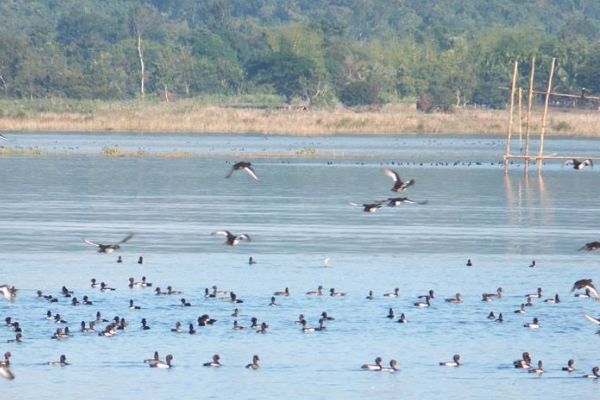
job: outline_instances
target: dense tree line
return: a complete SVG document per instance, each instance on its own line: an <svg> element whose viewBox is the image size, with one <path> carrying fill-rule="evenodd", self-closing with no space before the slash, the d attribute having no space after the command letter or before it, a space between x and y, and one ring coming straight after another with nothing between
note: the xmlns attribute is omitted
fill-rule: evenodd
<svg viewBox="0 0 600 400"><path fill-rule="evenodd" d="M502 106L508 97L497 89L509 84L513 59L521 60L524 87L531 56L537 56L538 74L546 75L550 57L557 57L556 91L577 93L584 85L591 94L600 93L600 1L594 0L328 0L2 0L0 4L0 98L32 98L59 97L79 99L128 99L148 96L168 98L191 97L206 94L279 94L289 101L299 99L314 105L326 105L340 100L347 105L374 104L406 98L442 97L442 103ZM540 90L545 83L539 78Z"/></svg>

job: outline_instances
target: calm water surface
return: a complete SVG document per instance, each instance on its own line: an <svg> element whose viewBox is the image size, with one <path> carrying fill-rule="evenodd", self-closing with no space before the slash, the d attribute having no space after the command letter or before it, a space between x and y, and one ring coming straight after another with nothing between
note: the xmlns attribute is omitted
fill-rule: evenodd
<svg viewBox="0 0 600 400"><path fill-rule="evenodd" d="M584 243L597 240L600 190L597 171L564 169L558 164L545 165L542 179L532 170L528 179L515 164L506 178L498 162L505 148L502 138L464 137L387 137L341 136L322 138L157 134L73 134L33 133L11 135L10 147L70 152L68 156L0 157L0 280L22 289L15 303L0 302L1 317L11 316L24 327L24 343L1 345L0 351L11 351L14 381L2 381L4 390L20 399L39 398L47 394L116 399L182 397L262 399L291 398L490 398L530 397L596 399L600 382L575 378L600 365L599 336L581 313L600 314L599 303L574 298L568 293L574 280L593 277L600 283L598 254L575 251ZM417 181L404 195L430 204L385 208L372 215L348 204L391 197L392 182L379 169L392 161L403 178ZM244 159L244 153L293 152L308 147L323 155L309 158L254 158L252 162L263 183L253 182L245 172L226 180L227 162ZM247 326L252 315L269 324L269 334L232 330L232 303L203 297L204 288L214 285L236 292L241 299L239 323ZM108 318L118 315L129 320L129 330L110 338L78 333L80 320L92 321L98 309ZM545 144L549 153L600 155L600 146L593 140L555 138ZM116 146L126 151L168 152L191 151L209 155L189 158L111 158L98 155L104 146ZM144 276L156 286L180 289L193 307L181 308L178 296L154 296L152 289L128 289L127 278ZM53 304L35 298L36 289L58 297L63 285L95 302L93 306L71 306L67 298ZM107 243L121 239L129 231L137 235L116 254L99 254L81 241L82 236ZM512 313L539 286L548 298L559 292L563 300L558 306L538 301L524 316ZM178 320L187 325L206 312L219 321L212 327L199 327L196 336L169 332ZM322 333L303 333L293 323L302 312L314 327L322 310L336 318ZM535 361L542 359L547 373L540 377L511 367L524 350L531 352ZM362 371L359 366L378 357L399 359L400 372L393 374ZM231 247L221 245L223 238L209 236L215 228L250 234L254 241ZM66 341L51 340L57 325L44 319L47 310L61 314L74 334ZM155 351L175 356L173 370L153 370L141 362ZM304 296L319 285L349 293L345 298ZM438 296L430 309L418 309L411 304L432 288ZM490 303L480 301L482 292L492 292L501 285L507 296ZM465 364L458 369L437 366L459 352ZM404 311L410 323L398 324L385 318L391 306L398 315ZM90 287L91 277L118 288L111 294ZM272 292L290 288L290 298L277 298L278 307L268 307ZM218 352L224 367L215 370L200 366ZM65 368L48 367L42 363L56 360L65 353L71 365ZM255 353L260 355L262 368L258 372L243 369ZM560 370L570 357L576 360L577 371L570 375ZM465 297L462 305L448 304L442 300L459 292ZM485 319L489 312L504 313L506 322L502 324ZM538 331L522 328L536 316L543 326ZM10 328L0 328L0 341L15 337ZM401 296L395 300L381 296L399 286ZM147 318L151 331L140 330L140 318ZM128 310L129 299L144 309ZM322 268L324 256L329 256L331 268ZM147 260L143 266L135 263L140 254ZM364 299L370 289L377 299ZM249 255L259 264L247 266ZM539 268L527 268L535 258ZM464 266L469 257L475 266ZM125 262L115 263L118 254Z"/></svg>

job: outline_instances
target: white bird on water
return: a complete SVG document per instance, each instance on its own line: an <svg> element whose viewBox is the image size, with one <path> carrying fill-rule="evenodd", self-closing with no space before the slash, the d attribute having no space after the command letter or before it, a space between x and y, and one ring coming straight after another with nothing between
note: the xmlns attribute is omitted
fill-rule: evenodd
<svg viewBox="0 0 600 400"><path fill-rule="evenodd" d="M329 264L330 258L326 256L324 259L324 268L328 268L329 266Z"/></svg>

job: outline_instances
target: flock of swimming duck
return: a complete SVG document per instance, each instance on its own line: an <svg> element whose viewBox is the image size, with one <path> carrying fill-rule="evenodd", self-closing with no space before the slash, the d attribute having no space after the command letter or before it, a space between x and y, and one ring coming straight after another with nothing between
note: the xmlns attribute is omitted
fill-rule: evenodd
<svg viewBox="0 0 600 400"><path fill-rule="evenodd" d="M98 310L95 319L88 323L81 321L80 333L85 334L95 333L99 336L110 337L128 329L129 325L125 318L117 316L111 321L104 319ZM428 201L414 201L404 197L397 197L363 204L349 203L355 206L362 207L364 212L375 212L386 203L390 207L397 207L405 203L425 205ZM576 293L574 297L600 299L600 294L591 279L581 279L574 283L571 292L578 290L585 292ZM318 326L311 328L302 313L294 323L301 326L300 331L307 333L327 330L326 323L336 320L325 312L321 313ZM170 332L196 334L196 326L206 326L216 324L216 320L205 314L197 318L197 324L189 323L186 330L178 320ZM236 307L232 315L234 319L232 330L254 330L258 333L267 334L269 326L266 322L260 322L254 316L249 327L240 325L237 318L241 315ZM104 244L84 238L82 242L95 247L99 253L111 253L120 249L122 245L133 238L135 234L131 233L116 243ZM542 360L538 362L536 367L529 352L525 352L522 359L514 361L515 368L526 369L531 373L540 375L544 373ZM404 191L415 184L414 180L403 181L397 172L390 168L383 168L382 172L393 180L394 185L390 190L397 193ZM230 302L235 305L243 303L234 292L221 291L214 285L211 291L206 287L204 297L208 299L218 298ZM243 241L251 242L251 237L246 234L235 234L227 230L216 230L211 235L225 237L225 245L234 246ZM380 372L398 372L398 361L394 359L389 361L389 367L382 365L383 361L381 357L377 357L374 364L363 364L362 369ZM173 367L173 355L167 355L163 362L156 351L153 357L142 361L152 368L168 369ZM236 171L246 171L256 182L261 182L250 162L238 162L233 165L226 178L230 178ZM6 343L20 343L24 341L22 326L10 316L5 318L5 325L15 332L15 338ZM60 293L63 298L69 299L71 305L94 305L86 294L79 301L72 291L63 286ZM543 292L540 287L535 293L527 294L526 300L514 314L527 314L526 308L534 305L533 299L542 299ZM12 353L6 351L4 361L0 361L0 374L7 379L15 379L10 369ZM423 308L430 307L437 295L431 290L413 303L414 307ZM7 301L14 301L17 297L19 289L8 285L0 285L0 292ZM154 286L144 277L137 283L134 278L129 278L128 288L146 288ZM503 297L504 291L500 286L494 293L482 293L482 301L489 302ZM58 327L51 339L64 340L72 336L68 327ZM110 292L116 290L105 283L92 278L90 287L104 292ZM160 296L182 295L183 293L168 286L165 292L159 286L154 289L155 295ZM450 361L439 362L439 366L458 367L462 365L461 355L455 354ZM60 314L54 314L48 309L46 319L60 325L67 324ZM284 291L274 292L269 306L277 306L276 297L289 297L291 294L287 286ZM202 365L206 367L221 367L220 356L216 353L211 360ZM46 362L50 366L68 366L67 357L63 353L57 361ZM36 296L51 303L58 303L60 298L50 295L44 295L39 289ZM578 250L593 251L600 249L600 242L589 242ZM458 304L463 302L462 294L457 292L455 296L444 299L446 303ZM522 326L528 329L539 329L542 325L536 316L532 321ZM322 285L314 291L305 292L307 296L327 296ZM245 368L256 370L260 368L258 355L254 355L251 362ZM486 318L501 323L506 320L502 312L497 317L493 311ZM600 378L600 367L594 366L591 373L583 378ZM331 297L345 297L346 293L330 288L327 293ZM586 165L593 165L590 159L575 163L573 159L574 168L579 169ZM575 372L575 361L571 359L562 371ZM557 304L561 302L560 296L556 294L543 302ZM384 297L399 297L400 288L395 288L393 292L383 294ZM600 319L584 313L585 318L594 323L600 325ZM141 330L151 330L146 319L141 318ZM409 322L406 315L402 313L396 322L404 324ZM393 320L397 319L394 310L390 307L387 318ZM192 306L183 296L179 301L182 307ZM129 310L142 309L130 299ZM365 299L372 300L376 297L370 290ZM107 324L97 332L96 327L102 324ZM249 264L256 264L255 260L250 256ZM473 266L472 261L468 259L467 266ZM139 257L138 263L143 264L143 257ZM120 256L116 262L123 262ZM537 266L534 260L531 267ZM328 266L328 257L324 267Z"/></svg>

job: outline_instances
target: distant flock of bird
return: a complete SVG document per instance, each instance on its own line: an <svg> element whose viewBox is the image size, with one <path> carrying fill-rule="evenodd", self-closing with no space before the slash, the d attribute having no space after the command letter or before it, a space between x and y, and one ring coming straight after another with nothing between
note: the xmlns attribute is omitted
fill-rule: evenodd
<svg viewBox="0 0 600 400"><path fill-rule="evenodd" d="M128 323L124 318L116 317L111 321L104 319L98 310L95 320L89 322L89 326L82 320L80 332L84 334L96 333L96 326L103 323L108 324L97 334L101 336L109 337L127 329ZM355 206L362 207L365 212L375 212L385 204L389 207L397 207L405 203L425 205L428 201L415 201L405 197L391 197L386 199L363 204L349 203ZM586 292L574 294L577 297L590 297L600 301L600 294L591 279L581 279L574 283L571 292L579 289ZM392 180L394 184L390 191L397 193L403 192L416 183L414 179L403 181L398 173L390 168L383 168L382 172ZM135 234L131 233L120 241L110 244L104 244L84 238L86 244L96 247L99 253L111 253L120 249L122 245L133 238ZM542 360L533 365L530 353L524 351L522 359L514 361L515 368L526 369L531 373L544 374ZM302 332L317 332L326 330L325 322L335 320L323 311L317 327L309 327L302 313L294 323L300 325ZM218 298L236 304L244 303L234 292L220 291L213 285L213 292L205 288L205 299ZM251 242L250 236L246 234L237 235L227 230L216 230L211 235L225 237L224 245L235 246L241 241ZM394 359L389 361L389 367L382 365L382 357L377 357L374 364L363 364L362 369L381 372L396 372L398 368L398 361ZM143 361L152 368L167 369L172 368L174 357L169 353L163 362L156 351L153 357ZM236 162L225 178L229 178L237 171L246 171L254 181L261 182L250 162ZM7 316L5 320L7 326L16 332L15 338L7 341L9 343L23 343L23 331L18 322ZM0 374L7 379L15 379L10 367L12 354L6 351L4 361L0 361ZM60 295L71 299L71 305L94 305L86 294L80 302L64 285ZM542 288L535 293L526 295L527 299L514 314L526 314L526 307L533 306L532 298L542 298ZM431 289L427 295L419 296L420 300L413 303L415 307L423 308L430 307L436 294ZM12 286L0 285L0 292L7 301L14 301L19 290ZM573 159L563 163L579 170L587 166L594 167L591 159L581 160ZM259 333L266 334L269 326L265 322L259 323L257 318L253 317L249 329L254 329ZM129 279L128 288L144 288L153 286L143 277L139 283L133 278ZM462 365L461 355L455 354L450 361L440 362L439 366L458 367ZM482 293L482 301L492 301L503 296L503 290L500 286L495 293ZM58 328L52 338L58 340L63 340L70 337L69 327ZM103 282L98 283L96 279L92 279L91 287L107 292L116 290ZM217 321L205 313L197 321L198 326L212 325ZM166 293L159 287L155 288L155 295L181 295L182 293L168 286ZM68 323L58 314L54 314L49 310L46 316L48 320L58 324ZM290 297L290 290L286 287L284 291L275 292L271 298L270 306L277 306L275 296ZM220 356L216 353L211 360L202 365L206 367L221 367ZM600 249L600 242L589 242L578 250L593 251ZM47 362L51 366L68 366L66 355L61 355L58 361ZM540 329L540 320L536 317L529 323L524 324L525 329ZM59 302L58 298L44 294L38 290L37 297L52 303ZM256 370L260 368L258 355L254 355L251 362L245 368ZM600 379L600 368L596 365L592 370L592 374L584 375L584 378ZM454 297L444 299L448 303L462 303L463 296L458 292ZM504 322L504 316L501 312L497 317L492 311L487 318L499 322ZM306 292L307 296L323 296L323 286L319 286L316 291ZM329 297L343 297L347 294L330 288ZM185 332L180 321L170 330L175 333ZM573 372L575 361L571 359L562 371ZM560 295L556 295L543 301L547 303L560 303ZM600 319L584 313L585 318L594 323L600 325ZM398 297L400 288L395 288L393 292L384 294L383 297ZM236 318L233 323L233 330L244 330L248 328L239 324ZM146 319L142 317L141 324L142 331L150 329ZM189 323L187 334L196 334L195 324ZM409 323L406 316L403 312L397 321L399 323ZM180 299L181 306L187 307L191 305L184 297ZM129 309L134 310L142 309L129 300ZM387 318L395 319L395 312L390 307ZM371 300L375 298L371 290L365 299ZM231 317L237 318L239 314L237 307ZM256 264L255 260L250 256L249 264ZM9 140L0 134L0 140ZM329 259L325 258L325 266L328 266ZM143 256L137 262L143 264ZM471 267L472 261L468 260L467 265ZM120 256L117 262L123 262ZM534 260L532 266L536 265Z"/></svg>

